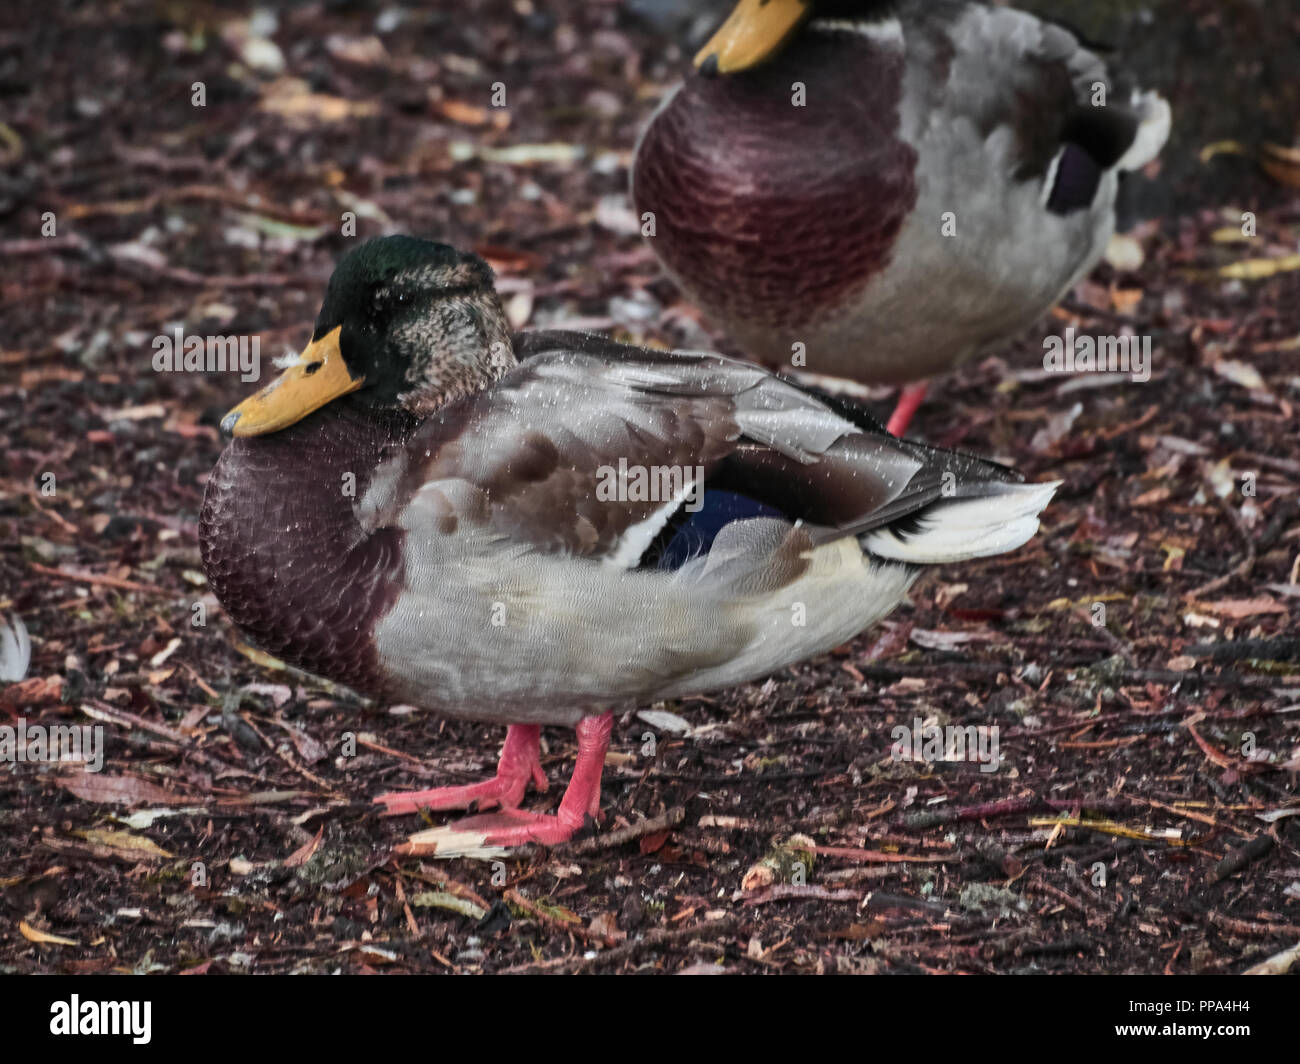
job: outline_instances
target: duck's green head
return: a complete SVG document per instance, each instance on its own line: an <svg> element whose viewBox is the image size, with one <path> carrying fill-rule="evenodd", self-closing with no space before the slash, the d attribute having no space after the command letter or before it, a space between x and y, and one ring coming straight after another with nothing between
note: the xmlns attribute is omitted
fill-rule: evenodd
<svg viewBox="0 0 1300 1064"><path fill-rule="evenodd" d="M281 430L337 398L355 393L354 401L376 408L401 408L421 418L446 403L487 386L514 363L508 324L495 290L491 268L479 257L443 244L407 236L374 238L346 254L332 274L311 340L298 358L275 381L231 410L222 421L222 430L234 436L260 435Z"/></svg>
<svg viewBox="0 0 1300 1064"><path fill-rule="evenodd" d="M729 17L695 56L694 64L702 73L727 75L750 69L774 56L808 18L860 19L885 15L893 6L895 0L740 0Z"/></svg>

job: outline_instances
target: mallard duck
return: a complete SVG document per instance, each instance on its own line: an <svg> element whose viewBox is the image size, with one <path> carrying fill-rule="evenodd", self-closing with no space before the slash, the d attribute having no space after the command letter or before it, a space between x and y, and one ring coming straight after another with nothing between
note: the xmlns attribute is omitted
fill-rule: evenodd
<svg viewBox="0 0 1300 1064"><path fill-rule="evenodd" d="M1069 31L1020 11L961 0L743 0L695 59L697 70L661 104L641 136L633 165L632 196L658 259L679 287L752 356L770 365L870 383L906 384L946 371L1027 327L1099 261L1113 231L1119 174L1142 167L1157 155L1169 134L1170 106L1154 92L1121 92L1102 61ZM924 395L923 383L905 388L888 428L900 435Z"/></svg>
<svg viewBox="0 0 1300 1064"><path fill-rule="evenodd" d="M310 343L278 379L231 410L221 425L233 438L209 478L201 518L201 549L210 587L247 639L285 661L366 693L455 717L510 726L495 777L483 783L377 797L388 812L500 806L447 829L457 845L499 846L566 840L599 810L600 776L615 709L743 683L840 644L891 611L925 565L1012 551L1031 537L1056 484L1027 484L1002 465L890 437L878 423L836 397L822 397L754 365L709 353L646 350L572 332L511 333L488 266L475 255L426 240L397 236L372 240L346 254L331 277ZM555 815L519 811L527 783L546 787L538 752L540 725L574 726L578 736L577 767Z"/></svg>

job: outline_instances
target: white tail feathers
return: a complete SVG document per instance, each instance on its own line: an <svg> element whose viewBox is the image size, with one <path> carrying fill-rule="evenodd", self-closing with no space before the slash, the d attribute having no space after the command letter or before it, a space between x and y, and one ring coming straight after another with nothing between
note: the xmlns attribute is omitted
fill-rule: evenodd
<svg viewBox="0 0 1300 1064"><path fill-rule="evenodd" d="M1172 114L1169 103L1155 91L1134 94L1133 107L1140 117L1140 123L1134 140L1117 164L1118 170L1129 171L1140 169L1156 158L1165 145L1171 130Z"/></svg>
<svg viewBox="0 0 1300 1064"><path fill-rule="evenodd" d="M877 529L861 538L864 550L879 557L918 564L936 564L994 555L1013 550L1027 542L1039 529L1038 517L1062 482L1053 483L989 485L996 493L981 497L937 501L919 520L920 528L900 534L889 528Z"/></svg>

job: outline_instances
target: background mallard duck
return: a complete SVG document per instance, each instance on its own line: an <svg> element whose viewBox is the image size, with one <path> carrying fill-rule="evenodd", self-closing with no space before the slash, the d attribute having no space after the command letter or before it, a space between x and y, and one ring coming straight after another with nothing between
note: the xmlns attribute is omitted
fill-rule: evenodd
<svg viewBox="0 0 1300 1064"><path fill-rule="evenodd" d="M1098 262L1113 230L1119 175L1153 160L1169 133L1170 107L1155 93L1135 93L1116 83L1103 61L1067 30L1019 11L955 0L744 0L695 59L699 69L664 101L639 140L631 188L637 211L655 215L651 247L675 282L754 358L789 368L793 343L804 343L809 372L879 383L906 383L947 370L1028 326ZM900 434L924 393L923 386L906 389L889 427Z"/></svg>
<svg viewBox="0 0 1300 1064"><path fill-rule="evenodd" d="M282 377L232 411L222 425L235 436L209 479L201 523L202 556L213 592L247 637L285 660L373 695L413 703L447 715L512 725L494 781L379 799L392 812L498 804L504 812L463 821L450 837L494 846L566 839L598 810L600 771L611 725L611 708L746 682L841 643L893 609L924 565L1004 552L1031 538L1055 484L1024 484L1010 471L979 459L891 438L867 416L755 367L713 354L648 351L577 333L526 334L515 350L485 262L444 245L396 236L369 242L345 256L331 279L310 345ZM580 758L556 816L518 812L527 781L544 785L536 747L540 724L577 726ZM596 485L619 465L682 472L672 493L609 498Z"/></svg>

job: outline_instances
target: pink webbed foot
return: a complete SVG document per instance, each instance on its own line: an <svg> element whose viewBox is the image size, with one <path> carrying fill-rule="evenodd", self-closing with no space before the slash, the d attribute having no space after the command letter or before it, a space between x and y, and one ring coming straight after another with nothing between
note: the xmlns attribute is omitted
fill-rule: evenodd
<svg viewBox="0 0 1300 1064"><path fill-rule="evenodd" d="M509 848L534 843L550 846L569 841L581 830L585 823L585 818L571 818L558 814L546 814L512 810L474 816L458 820L441 830L448 836L454 834L467 837L475 836L479 846Z"/></svg>
<svg viewBox="0 0 1300 1064"><path fill-rule="evenodd" d="M577 724L578 754L575 770L556 814L530 813L513 809L465 818L445 827L417 833L396 850L400 853L443 856L476 855L533 842L549 846L570 840L586 823L588 818L599 819L601 774L612 728L612 711L599 716L585 718Z"/></svg>
<svg viewBox="0 0 1300 1064"><path fill-rule="evenodd" d="M901 391L897 404L887 424L887 431L897 437L901 437L908 427L916 411L922 403L927 393L928 386L925 382L905 386Z"/></svg>
<svg viewBox="0 0 1300 1064"><path fill-rule="evenodd" d="M540 763L540 727L535 725L511 725L508 730L494 778L474 784L436 788L422 791L386 793L375 798L373 802L385 805L385 815L397 815L417 812L421 809L438 810L500 807L504 809L515 809L521 802L530 778L538 791L545 792L549 783Z"/></svg>

